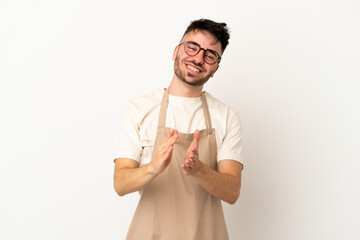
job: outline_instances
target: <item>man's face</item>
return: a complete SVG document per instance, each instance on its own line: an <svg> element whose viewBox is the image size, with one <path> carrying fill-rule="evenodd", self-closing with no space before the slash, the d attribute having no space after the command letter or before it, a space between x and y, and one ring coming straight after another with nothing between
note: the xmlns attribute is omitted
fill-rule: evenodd
<svg viewBox="0 0 360 240"><path fill-rule="evenodd" d="M218 62L212 65L210 65L204 61L204 52L202 49L196 56L190 56L185 52L184 48L184 44L180 44L182 45L176 47L173 54L174 66L175 75L181 80L186 83L192 86L200 86L206 83L210 77L212 77L217 70L219 66ZM222 53L221 47L221 43L210 33L205 31L197 30L190 32L183 37L182 41L192 41L198 43L202 48L206 49L210 49L215 51L221 55Z"/></svg>

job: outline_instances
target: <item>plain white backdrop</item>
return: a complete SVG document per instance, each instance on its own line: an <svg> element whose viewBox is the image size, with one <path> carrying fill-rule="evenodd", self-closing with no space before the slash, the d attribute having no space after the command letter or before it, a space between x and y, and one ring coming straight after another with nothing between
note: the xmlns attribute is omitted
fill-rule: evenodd
<svg viewBox="0 0 360 240"><path fill-rule="evenodd" d="M237 110L242 118L245 167L243 172L241 195L236 205L223 204L231 239L258 240L277 240L360 239L358 224L360 216L359 170L360 76L360 3L355 0L318 0L288 1L282 0L226 1L87 1L81 0L49 1L2 0L0 4L0 211L0 239L124 239L139 197L136 193L119 198L112 187L114 152L118 143L120 123L128 100L158 88L167 87L173 74L172 54L190 20L205 18L226 22L231 30L231 38L219 70L204 89Z"/></svg>

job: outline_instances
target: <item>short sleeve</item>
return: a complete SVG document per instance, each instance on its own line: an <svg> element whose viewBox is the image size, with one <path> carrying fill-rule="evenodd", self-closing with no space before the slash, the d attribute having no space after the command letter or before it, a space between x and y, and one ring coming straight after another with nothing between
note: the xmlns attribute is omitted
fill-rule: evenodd
<svg viewBox="0 0 360 240"><path fill-rule="evenodd" d="M218 157L217 161L219 161L227 159L231 160L235 160L243 164L244 164L244 161L242 155L242 130L241 123L239 115L236 112L229 120L226 127L226 132L222 142L222 144L218 152Z"/></svg>
<svg viewBox="0 0 360 240"><path fill-rule="evenodd" d="M120 139L119 144L116 151L116 158L127 158L135 160L139 162L141 158L142 148L140 142L140 133L139 135L140 130L138 118L138 113L135 107L129 102L125 111L122 122L121 126L120 135Z"/></svg>

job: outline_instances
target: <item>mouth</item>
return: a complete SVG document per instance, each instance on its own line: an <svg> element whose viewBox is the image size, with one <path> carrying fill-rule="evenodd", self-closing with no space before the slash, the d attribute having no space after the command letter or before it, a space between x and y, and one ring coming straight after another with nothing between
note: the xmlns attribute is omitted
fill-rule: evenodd
<svg viewBox="0 0 360 240"><path fill-rule="evenodd" d="M192 73L195 74L200 74L202 71L202 69L193 65L189 64L185 64L187 69Z"/></svg>

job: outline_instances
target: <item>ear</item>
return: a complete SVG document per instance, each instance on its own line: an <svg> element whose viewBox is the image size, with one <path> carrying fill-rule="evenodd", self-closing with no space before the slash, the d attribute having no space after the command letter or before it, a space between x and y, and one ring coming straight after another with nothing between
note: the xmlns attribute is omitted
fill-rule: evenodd
<svg viewBox="0 0 360 240"><path fill-rule="evenodd" d="M212 75L210 76L213 77L215 73L218 69L220 65L217 65L217 66Z"/></svg>
<svg viewBox="0 0 360 240"><path fill-rule="evenodd" d="M177 45L174 50L172 59L174 62L178 51L178 47L180 46Z"/></svg>

